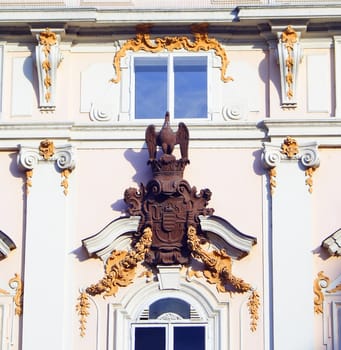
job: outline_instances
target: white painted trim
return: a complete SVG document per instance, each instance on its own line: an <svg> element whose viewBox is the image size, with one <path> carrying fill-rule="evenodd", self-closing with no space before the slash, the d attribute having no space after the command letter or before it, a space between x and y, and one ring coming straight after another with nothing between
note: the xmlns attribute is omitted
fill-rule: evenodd
<svg viewBox="0 0 341 350"><path fill-rule="evenodd" d="M217 299L210 289L206 285L196 281L189 283L182 276L179 290L166 290L160 291L157 282L142 285L136 288L127 290L119 303L109 305L108 344L108 350L118 349L123 350L131 350L131 344L126 340L130 338L130 331L131 323L136 323L141 312L149 305L158 300L169 297L182 299L191 305L196 309L203 320L207 322L210 334L213 340L212 344L206 350L219 350L224 349L229 350L231 341L230 336L229 301L223 302Z"/></svg>
<svg viewBox="0 0 341 350"><path fill-rule="evenodd" d="M221 238L229 245L239 250L240 250L240 255L237 257L240 258L249 253L253 245L256 244L256 238L244 234L239 231L223 218L216 216L209 216L205 217L200 215L200 221L201 229L204 231L212 232Z"/></svg>
<svg viewBox="0 0 341 350"><path fill-rule="evenodd" d="M132 216L130 217L122 217L115 220L110 223L98 233L90 237L83 240L83 244L87 251L90 256L94 254L99 257L104 261L106 261L111 252L115 249L115 242L118 238L126 233L133 232L137 232L138 226L140 220L140 216Z"/></svg>
<svg viewBox="0 0 341 350"><path fill-rule="evenodd" d="M0 231L0 261L2 258L6 258L9 255L10 251L16 248L16 247L15 243L11 240L11 238L7 236L4 232Z"/></svg>

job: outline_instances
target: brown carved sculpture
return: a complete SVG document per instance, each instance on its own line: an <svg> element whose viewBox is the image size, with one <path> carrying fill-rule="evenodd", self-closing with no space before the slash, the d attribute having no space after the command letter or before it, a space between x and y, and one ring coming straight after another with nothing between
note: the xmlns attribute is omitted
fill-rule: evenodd
<svg viewBox="0 0 341 350"><path fill-rule="evenodd" d="M149 160L153 173L153 179L148 182L146 186L141 185L139 189L130 188L125 191L124 198L129 207L128 211L130 215L140 215L141 218L137 234L137 239L146 227L150 227L153 233L152 242L149 252L146 253L145 262L154 265L187 264L189 260L190 254L187 244L187 231L189 226L194 226L200 233L200 224L199 215L212 215L213 209L206 208L212 193L207 189L202 190L198 193L196 187L191 187L187 181L183 179L183 172L188 162L188 149L189 133L185 124L180 122L176 133L171 129L169 121L169 114L166 113L164 123L160 131L156 133L154 125L150 125L146 130L146 141L149 153ZM172 153L176 144L180 144L181 158L177 160ZM160 146L163 153L157 160L157 146Z"/></svg>
<svg viewBox="0 0 341 350"><path fill-rule="evenodd" d="M140 217L139 224L130 251L121 251L113 250L105 265L105 275L99 282L88 287L85 291L92 296L100 294L105 297L114 296L120 287L125 287L133 283L138 265L145 264L149 270L148 275L159 265L170 265L177 264L190 266L190 260L194 259L202 263L203 267L197 271L188 269L188 277L203 275L209 283L214 284L218 292L241 293L249 293L248 307L251 319L250 327L252 331L256 330L258 317L259 299L259 293L249 284L232 274L232 259L224 249L214 250L207 250L201 245L208 240L202 233L200 222L200 216L212 215L214 210L206 207L212 195L210 189L203 189L198 192L196 188L183 179L183 173L186 166L189 162L188 155L189 132L185 124L180 122L176 133L170 128L169 114L166 113L164 123L160 131L156 132L154 125L148 126L146 130L146 139L149 155L148 163L151 167L154 177L145 185L141 184L139 188L127 188L124 193L124 199L128 206L128 215ZM181 158L177 159L172 153L176 144L180 145ZM162 154L158 157L157 146L161 148ZM82 310L82 304L78 304L78 310ZM83 326L85 322L81 317L80 321Z"/></svg>

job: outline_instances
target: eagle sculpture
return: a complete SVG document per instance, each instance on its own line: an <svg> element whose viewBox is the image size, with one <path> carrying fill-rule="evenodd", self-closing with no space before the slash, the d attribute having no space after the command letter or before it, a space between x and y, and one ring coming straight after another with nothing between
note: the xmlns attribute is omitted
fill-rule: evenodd
<svg viewBox="0 0 341 350"><path fill-rule="evenodd" d="M149 125L146 130L145 134L145 138L149 153L149 159L148 163L152 162L156 160L157 146L160 146L164 154L171 155L174 149L175 145L180 144L181 160L189 164L188 155L189 132L187 127L182 121L178 125L178 129L175 133L170 126L169 116L169 112L166 112L165 117L164 123L160 131L156 133L154 125Z"/></svg>

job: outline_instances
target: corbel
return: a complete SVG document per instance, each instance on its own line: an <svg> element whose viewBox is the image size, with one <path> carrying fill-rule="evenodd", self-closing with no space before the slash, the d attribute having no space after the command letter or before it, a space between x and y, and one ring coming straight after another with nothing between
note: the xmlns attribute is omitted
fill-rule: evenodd
<svg viewBox="0 0 341 350"><path fill-rule="evenodd" d="M56 107L56 92L57 70L62 60L62 55L60 49L61 36L64 32L64 29L58 28L47 28L43 29L31 29L31 32L35 37L38 43L36 47L36 65L38 78L39 92L39 110L45 112L53 112Z"/></svg>
<svg viewBox="0 0 341 350"><path fill-rule="evenodd" d="M277 49L276 53L280 72L281 98L281 107L284 109L291 109L297 107L297 81L299 66L302 60L302 53L300 43L301 32L306 31L306 25L295 26L287 25L286 27L280 26L272 26L272 32L276 33L277 41Z"/></svg>

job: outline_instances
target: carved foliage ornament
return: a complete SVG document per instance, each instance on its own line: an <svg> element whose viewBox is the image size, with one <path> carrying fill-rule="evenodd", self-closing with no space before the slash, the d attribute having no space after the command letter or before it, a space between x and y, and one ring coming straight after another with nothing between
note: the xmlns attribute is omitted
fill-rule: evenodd
<svg viewBox="0 0 341 350"><path fill-rule="evenodd" d="M288 25L281 33L278 33L278 54L280 70L281 82L281 90L282 108L293 108L297 106L296 97L296 86L298 67L301 57L299 42L299 37L300 33L297 33L292 26Z"/></svg>
<svg viewBox="0 0 341 350"><path fill-rule="evenodd" d="M324 310L323 309L323 308L325 293L332 294L339 292L341 292L341 284L336 284L335 287L327 290L327 289L330 285L330 279L328 276L324 275L324 271L320 271L317 277L314 281L314 286L313 288L315 296L314 301L314 310L316 314L322 314Z"/></svg>
<svg viewBox="0 0 341 350"><path fill-rule="evenodd" d="M121 58L125 56L127 51L131 51L135 52L140 51L144 51L152 53L160 52L165 50L171 52L175 50L179 50L184 49L191 52L195 52L213 50L217 56L219 56L221 60L221 80L224 82L228 82L234 79L230 76L226 76L226 72L229 61L225 51L216 39L208 37L208 24L204 23L191 26L192 33L194 37L194 41L191 41L187 36L177 36L151 39L149 31L152 25L143 24L136 27L137 31L136 38L126 41L120 49L120 50L116 52L113 63L116 74L116 78L110 80L115 83L119 82L121 78L120 63Z"/></svg>
<svg viewBox="0 0 341 350"><path fill-rule="evenodd" d="M55 107L56 73L58 67L62 60L61 54L59 48L60 35L53 32L49 27L37 34L38 46L36 49L36 57L38 74L39 88L39 108L43 111L53 111Z"/></svg>
<svg viewBox="0 0 341 350"><path fill-rule="evenodd" d="M125 191L124 198L129 207L127 212L132 216L140 216L139 225L130 251L113 251L107 261L105 267L105 276L97 283L87 288L86 292L91 295L115 296L120 287L125 287L133 282L137 266L142 263L150 270L154 270L159 265L183 265L188 266L193 258L202 263L203 267L202 271L192 271L188 273L199 277L201 272L209 283L214 284L219 292L240 293L251 292L248 305L251 317L251 329L255 331L258 317L259 295L250 285L232 274L232 258L222 249L208 252L202 246L202 242L208 242L202 233L199 216L213 215L213 209L206 207L212 195L210 189L203 189L198 193L196 187L191 187L187 181L183 179L183 172L188 162L188 149L189 133L185 124L180 123L177 132L173 132L169 124L169 116L167 112L163 128L157 133L154 126L149 126L146 130L146 141L149 153L149 163L153 172L153 179L148 182L145 187L142 183L139 189L129 188ZM177 159L172 153L176 144L180 144L181 158ZM155 158L157 144L161 146L163 153L159 159Z"/></svg>
<svg viewBox="0 0 341 350"><path fill-rule="evenodd" d="M285 62L286 70L286 74L285 79L286 77L287 91L287 97L292 100L293 94L293 76L294 56L293 58L294 45L297 41L298 40L298 36L294 29L289 25L282 33L281 36L281 42L285 44L285 47L287 51L287 57Z"/></svg>
<svg viewBox="0 0 341 350"><path fill-rule="evenodd" d="M14 277L10 279L8 283L11 289L12 289L16 292L13 294L5 290L0 288L0 294L7 295L13 295L13 302L15 306L15 315L19 315L18 316L22 315L22 310L23 304L22 306L23 287L23 283L18 274L16 272L14 276Z"/></svg>
<svg viewBox="0 0 341 350"><path fill-rule="evenodd" d="M292 158L299 153L299 147L297 141L293 138L289 136L284 140L284 141L282 145L281 146L281 152L287 156L288 158Z"/></svg>
<svg viewBox="0 0 341 350"><path fill-rule="evenodd" d="M78 299L79 303L76 305L76 309L78 314L80 317L80 328L79 326L80 332L80 336L83 337L85 336L86 326L87 321L86 320L90 313L89 312L90 305L89 298L86 292L85 293L84 291L80 293L80 295Z"/></svg>

